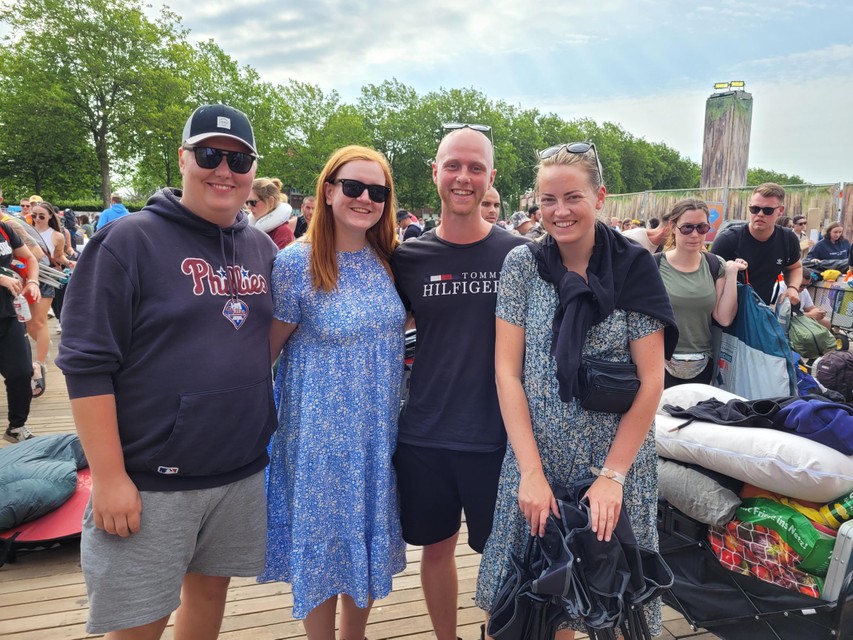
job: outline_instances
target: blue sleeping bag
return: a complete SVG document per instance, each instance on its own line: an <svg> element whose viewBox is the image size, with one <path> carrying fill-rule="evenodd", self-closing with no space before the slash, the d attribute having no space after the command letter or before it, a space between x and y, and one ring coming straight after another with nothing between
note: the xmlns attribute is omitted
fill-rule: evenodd
<svg viewBox="0 0 853 640"><path fill-rule="evenodd" d="M50 512L62 505L74 493L77 483L77 470L88 466L77 434L59 434L38 437L0 449L0 532L37 518Z"/></svg>

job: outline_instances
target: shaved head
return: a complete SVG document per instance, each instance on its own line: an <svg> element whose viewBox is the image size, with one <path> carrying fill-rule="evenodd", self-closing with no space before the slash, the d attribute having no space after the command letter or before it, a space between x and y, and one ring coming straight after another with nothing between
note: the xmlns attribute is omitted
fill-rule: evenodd
<svg viewBox="0 0 853 640"><path fill-rule="evenodd" d="M490 170L494 168L494 151L491 142L488 137L481 133L468 128L462 128L453 130L444 136L439 145L436 156L437 161L446 155L448 147L459 137L460 142L464 139L466 146L477 145L482 146L485 163Z"/></svg>

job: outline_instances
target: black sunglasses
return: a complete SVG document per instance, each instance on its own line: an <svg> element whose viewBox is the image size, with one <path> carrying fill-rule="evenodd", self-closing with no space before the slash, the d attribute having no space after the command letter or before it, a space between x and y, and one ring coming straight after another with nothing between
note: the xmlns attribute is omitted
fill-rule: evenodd
<svg viewBox="0 0 853 640"><path fill-rule="evenodd" d="M802 226L806 224L806 221L801 221L799 222L794 222L793 225L796 226Z"/></svg>
<svg viewBox="0 0 853 640"><path fill-rule="evenodd" d="M578 142L574 143L566 143L553 146L539 152L540 159L544 160L552 157L564 149L569 153L582 155L592 150L595 161L599 179L600 185L604 184L601 166L595 144L590 142Z"/></svg>
<svg viewBox="0 0 853 640"><path fill-rule="evenodd" d="M676 227L682 235L688 235L692 234L695 229L701 235L707 234L711 230L711 225L707 223L703 223L695 224L686 223Z"/></svg>
<svg viewBox="0 0 853 640"><path fill-rule="evenodd" d="M751 205L747 208L751 214L756 215L762 212L766 217L771 215L782 205L778 205L774 207L762 207Z"/></svg>
<svg viewBox="0 0 853 640"><path fill-rule="evenodd" d="M42 214L41 215L37 214L35 214L34 216L33 214L33 219L46 220L47 220L51 217L50 216Z"/></svg>
<svg viewBox="0 0 853 640"><path fill-rule="evenodd" d="M246 200L245 203L248 207L256 207L259 201L257 200Z"/></svg>
<svg viewBox="0 0 853 640"><path fill-rule="evenodd" d="M245 152L240 152L230 151L209 147L195 146L197 147L183 147L186 149L194 152L195 160L199 167L206 169L214 169L219 166L224 155L226 158L229 169L235 173L240 174L245 174L250 171L254 162L257 158L256 154Z"/></svg>
<svg viewBox="0 0 853 640"><path fill-rule="evenodd" d="M450 131L468 128L479 132L488 137L493 146L494 146L492 131L492 127L488 125L453 122L451 123L443 123L441 128L445 131Z"/></svg>
<svg viewBox="0 0 853 640"><path fill-rule="evenodd" d="M370 200L376 203L384 203L390 194L391 190L389 187L382 185L368 185L360 181L352 179L332 179L328 181L330 184L341 183L343 194L347 197L356 198L362 195L365 189L367 189Z"/></svg>

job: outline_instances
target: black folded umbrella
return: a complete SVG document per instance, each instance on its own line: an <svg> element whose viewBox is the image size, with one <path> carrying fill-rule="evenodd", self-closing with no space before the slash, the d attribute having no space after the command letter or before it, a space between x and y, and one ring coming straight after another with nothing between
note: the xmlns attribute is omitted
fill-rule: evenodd
<svg viewBox="0 0 853 640"><path fill-rule="evenodd" d="M561 518L549 517L543 538L531 537L526 546L524 558L512 557L513 570L500 591L490 614L488 633L499 640L552 639L559 625L570 620L583 620L591 640L610 640L616 637L615 629L619 628L625 640L652 640L642 607L673 585L673 574L658 552L639 546L626 513L622 509L610 541L600 541L591 529L589 507L582 498L594 479L587 479L568 488L556 487L554 491Z"/></svg>

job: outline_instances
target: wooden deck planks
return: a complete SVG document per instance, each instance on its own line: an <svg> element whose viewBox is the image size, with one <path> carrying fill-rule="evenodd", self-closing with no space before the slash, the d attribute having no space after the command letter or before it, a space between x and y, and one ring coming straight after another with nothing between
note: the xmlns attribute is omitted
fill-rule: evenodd
<svg viewBox="0 0 853 640"><path fill-rule="evenodd" d="M85 634L87 603L85 587L79 563L79 544L71 543L53 549L20 555L18 561L0 568L0 640L80 640L98 637ZM305 637L301 622L292 620L290 586L282 583L259 584L248 578L235 578L231 584L220 638L224 640L273 640ZM408 640L426 640L434 638L419 581L420 550L411 547L407 553L409 566L394 579L394 590L388 597L376 603L370 617L367 634L370 639L401 638ZM38 435L73 432L74 425L62 375L52 363L48 366L46 394L34 400L28 426ZM456 553L459 570L458 633L465 640L474 640L479 637L483 614L473 603L480 556L466 546L464 530ZM689 630L683 618L675 611L664 608L664 619L667 630L661 638L713 638L711 634ZM50 320L53 343L50 353L54 356L59 337L55 332L55 320ZM6 404L4 394L0 399L0 415L5 416ZM173 628L170 623L163 638L173 640ZM0 439L0 447L14 446ZM578 633L578 640L587 637Z"/></svg>

